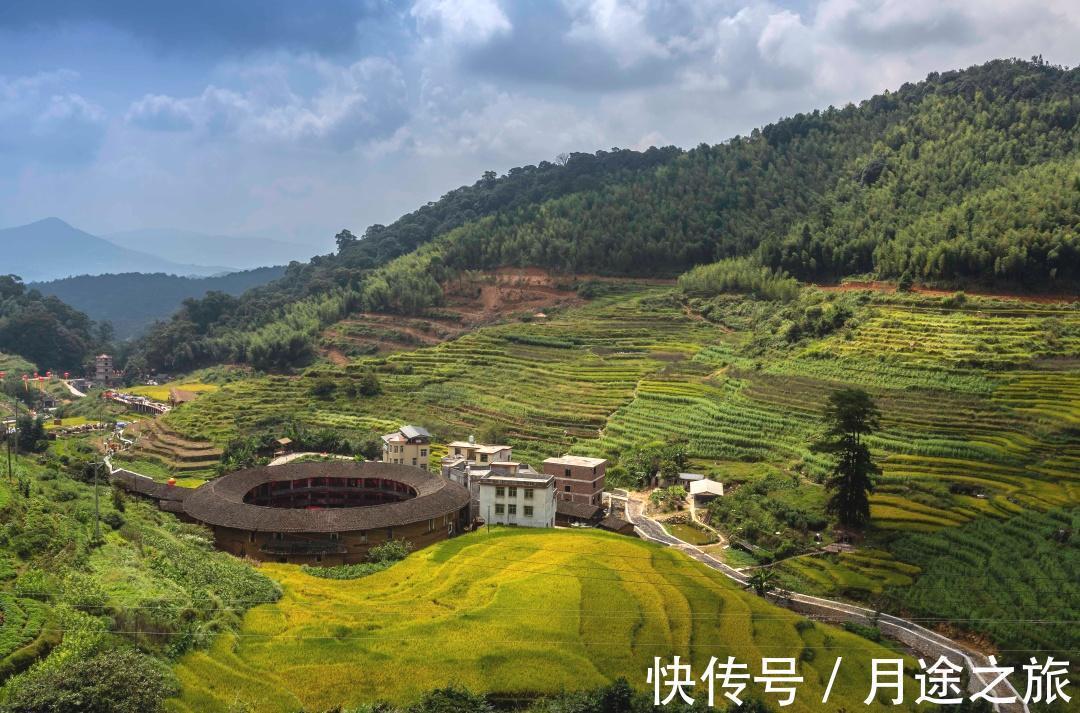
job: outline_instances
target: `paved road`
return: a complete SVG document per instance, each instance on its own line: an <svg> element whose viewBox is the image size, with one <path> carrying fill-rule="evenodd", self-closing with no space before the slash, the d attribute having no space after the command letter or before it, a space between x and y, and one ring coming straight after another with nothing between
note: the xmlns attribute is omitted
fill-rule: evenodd
<svg viewBox="0 0 1080 713"><path fill-rule="evenodd" d="M855 620L865 623L876 621L883 633L924 655L933 658L927 660L928 666L943 653L955 662L961 662L968 671L973 671L976 665L988 665L986 657L965 647L950 639L908 620L882 613L876 616L873 610L851 604L778 589L769 595L775 603L801 611L809 610L821 616L841 620ZM748 576L718 560L702 550L671 535L655 520L643 514L644 506L640 500L627 498L626 509L628 518L642 538L660 543L679 550L696 560L724 574L745 587L748 582ZM1016 696L1019 703L993 706L995 710L1003 713L1016 712L1030 713L1027 705L1019 701L1019 693L1007 682L998 687L996 693L1003 697ZM992 680L980 674L973 674L973 679L983 683L976 690L980 690Z"/></svg>

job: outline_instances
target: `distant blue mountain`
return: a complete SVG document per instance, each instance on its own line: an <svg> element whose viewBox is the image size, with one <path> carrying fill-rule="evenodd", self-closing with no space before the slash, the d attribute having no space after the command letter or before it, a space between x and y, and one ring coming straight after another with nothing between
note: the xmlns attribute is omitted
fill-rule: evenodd
<svg viewBox="0 0 1080 713"><path fill-rule="evenodd" d="M47 218L29 224L0 230L0 273L19 275L25 282L49 280L78 275L142 272L205 276L235 271L234 268L190 264L168 260L149 253L120 246L74 227L57 218Z"/></svg>

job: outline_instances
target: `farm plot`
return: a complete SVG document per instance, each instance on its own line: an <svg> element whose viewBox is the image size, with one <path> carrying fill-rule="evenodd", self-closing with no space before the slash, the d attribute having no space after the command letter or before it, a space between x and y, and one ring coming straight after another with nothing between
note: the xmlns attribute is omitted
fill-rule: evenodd
<svg viewBox="0 0 1080 713"><path fill-rule="evenodd" d="M839 357L871 358L939 369L943 367L972 367L996 370L1018 368L1055 355L1080 353L1080 333L1077 329L1080 313L1076 309L1034 305L1025 308L989 306L975 309L939 309L916 305L886 305L871 310L870 316L859 324L853 340L839 335L824 340L806 350L808 355L824 352Z"/></svg>
<svg viewBox="0 0 1080 713"><path fill-rule="evenodd" d="M44 631L50 610L46 604L31 599L21 598L5 592L0 592L0 679L26 667L47 651L57 637L48 631Z"/></svg>
<svg viewBox="0 0 1080 713"><path fill-rule="evenodd" d="M359 580L338 581L313 578L286 564L262 568L281 583L285 596L275 604L257 607L247 614L238 636L222 636L210 650L186 655L176 667L183 691L172 710L214 713L244 704L257 712L329 709L337 705L352 706L379 696L395 702L412 701L427 689L455 682L483 691L509 695L533 695L598 685L623 675L636 687L645 688L645 672L655 656L679 655L701 670L710 657L732 655L754 667L762 656L797 656L804 681L790 710L817 711L834 659L843 654L844 664L829 701L839 707L864 709L871 657L896 655L865 639L822 624L812 624L743 591L724 577L676 552L630 538L599 533L497 529L490 533L477 532L421 551L388 570Z"/></svg>
<svg viewBox="0 0 1080 713"><path fill-rule="evenodd" d="M1026 651L1038 651L1066 658L1080 647L1080 631L1074 619L1080 608L1080 545L1074 533L1070 539L1060 533L1080 529L1080 512L1074 508L1043 513L1029 512L1006 520L980 519L956 528L943 529L932 534L911 534L892 542L891 551L901 559L919 566L922 572L915 582L892 593L901 607L923 617L954 621L965 629L992 637L1006 659L1018 662Z"/></svg>
<svg viewBox="0 0 1080 713"><path fill-rule="evenodd" d="M569 448L578 439L595 438L611 413L631 400L640 379L691 358L707 340L717 337L715 330L686 316L674 301L650 287L641 289L555 316L545 323L514 324L484 329L438 345L376 359L358 360L343 368L323 364L300 377L270 376L230 384L165 417L170 426L190 437L206 438L221 444L237 433L276 425L289 418L314 426L378 432L411 421L424 424L441 437L462 437L490 423L502 427L521 458L541 459ZM383 393L371 398L312 398L310 391L313 380L326 375L340 386L367 369L376 369Z"/></svg>

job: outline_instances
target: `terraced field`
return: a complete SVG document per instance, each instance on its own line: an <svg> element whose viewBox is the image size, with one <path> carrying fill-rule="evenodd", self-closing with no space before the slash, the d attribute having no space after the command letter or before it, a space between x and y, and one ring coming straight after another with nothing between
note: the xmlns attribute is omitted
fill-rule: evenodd
<svg viewBox="0 0 1080 713"><path fill-rule="evenodd" d="M48 618L48 606L32 599L20 598L5 592L0 592L0 678L22 670L48 651L58 638L46 625Z"/></svg>
<svg viewBox="0 0 1080 713"><path fill-rule="evenodd" d="M0 353L0 371L4 371L10 378L19 378L21 381L21 375L28 373L32 374L35 370L34 365L22 357L12 354Z"/></svg>
<svg viewBox="0 0 1080 713"><path fill-rule="evenodd" d="M711 327L687 316L669 296L670 289L626 286L620 296L605 298L580 309L556 315L544 323L518 324L489 328L432 347L376 359L361 359L344 368L327 365L311 369L302 377L274 376L230 384L167 416L165 421L179 433L223 443L236 432L270 426L292 417L310 425L379 433L408 421L423 423L443 438L462 437L489 423L506 427L517 457L541 459L566 449L578 440L595 438L613 411L632 400L640 380L690 358L716 335ZM340 383L368 368L376 368L384 391L379 397L314 399L309 394L313 380L327 373Z"/></svg>
<svg viewBox="0 0 1080 713"><path fill-rule="evenodd" d="M127 393L139 395L161 402L168 402L173 389L199 394L212 392L218 389L218 385L192 381L185 381L181 380L153 386L137 386L126 389Z"/></svg>
<svg viewBox="0 0 1080 713"><path fill-rule="evenodd" d="M732 483L751 482L769 472L794 477L804 492L824 475L829 464L808 448L820 431L819 412L830 391L851 383L870 390L882 410L882 429L870 443L884 471L872 500L873 527L861 554L798 559L781 566L788 583L812 591L866 598L911 587L926 563L894 552L893 543L908 536L932 536L1023 515L1075 508L1080 496L1080 308L1069 305L871 295L857 304L851 326L789 346L774 339L764 350L753 347L765 336L754 323L740 331L724 325L748 323L741 302L730 303L735 315L718 326L689 311L669 287L624 285L616 292L577 308L555 312L545 322L517 323L483 329L434 346L336 365L322 364L297 377L276 376L235 382L166 417L174 431L220 444L237 432L274 427L285 419L351 431L380 432L408 421L431 427L439 441L468 435L489 424L504 426L518 458L533 462L567 450L618 459L627 449L653 441L685 440L693 466ZM376 369L384 392L375 398L311 397L313 380L328 375L339 385L369 369ZM790 503L819 503L821 498L793 497ZM788 534L810 540L806 531Z"/></svg>
<svg viewBox="0 0 1080 713"><path fill-rule="evenodd" d="M207 476L211 475L221 456L222 450L210 442L185 438L168 427L162 418L140 422L128 432L136 437L136 445L120 459L141 459L155 461L171 473L191 477Z"/></svg>
<svg viewBox="0 0 1080 713"><path fill-rule="evenodd" d="M762 656L798 656L804 681L790 710L817 711L836 655L845 657L829 707L863 710L871 658L896 655L862 638L822 624L812 624L743 591L721 575L673 551L630 538L602 533L497 529L490 533L478 532L424 550L386 571L357 581L315 579L288 565L264 566L263 571L281 583L285 596L275 604L256 607L246 615L239 636L220 636L211 650L187 655L177 668L183 695L171 705L174 711L210 713L248 706L259 713L322 710L369 700L373 691L396 703L413 700L427 689L456 681L472 688L512 696L541 694L598 685L622 675L641 689L653 657L678 654L702 671L710 656L734 656L756 668Z"/></svg>

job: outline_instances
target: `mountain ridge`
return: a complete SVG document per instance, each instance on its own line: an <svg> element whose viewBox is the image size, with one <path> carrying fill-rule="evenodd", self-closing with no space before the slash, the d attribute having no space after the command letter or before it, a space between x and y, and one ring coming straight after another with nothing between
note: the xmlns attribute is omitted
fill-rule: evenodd
<svg viewBox="0 0 1080 713"><path fill-rule="evenodd" d="M267 266L254 269L204 277L179 276L160 273L127 273L78 276L28 284L28 289L35 289L48 296L53 296L84 313L96 322L108 322L113 326L115 338L124 340L137 336L154 321L167 318L182 306L183 301L190 298L201 298L210 292L220 292L233 296L282 276L286 270L283 266Z"/></svg>
<svg viewBox="0 0 1080 713"><path fill-rule="evenodd" d="M180 275L209 275L236 271L226 267L177 263L146 252L120 246L76 227L57 217L49 217L26 224L0 229L0 247L5 257L4 274L16 274L29 283L86 274L102 274L108 272L161 272Z"/></svg>

